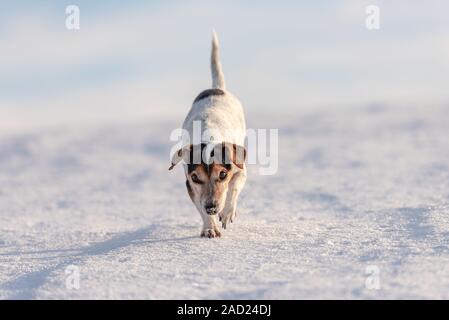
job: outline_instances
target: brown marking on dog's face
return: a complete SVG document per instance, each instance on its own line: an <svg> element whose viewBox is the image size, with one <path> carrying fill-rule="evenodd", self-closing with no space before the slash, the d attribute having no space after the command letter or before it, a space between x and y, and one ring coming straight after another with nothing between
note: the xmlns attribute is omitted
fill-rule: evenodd
<svg viewBox="0 0 449 320"><path fill-rule="evenodd" d="M240 169L244 169L244 164L246 156L246 151L244 147L229 143L218 144L211 150L206 149L207 145L203 144L193 145L187 146L177 152L173 157L171 169L183 159L187 164L186 185L189 196L201 213L206 214L217 214L224 209L230 181L235 173ZM205 151L209 152L211 163L205 163L202 156Z"/></svg>
<svg viewBox="0 0 449 320"><path fill-rule="evenodd" d="M206 214L217 214L222 211L225 205L229 182L234 174L233 170L225 165L213 163L208 165L203 163L198 165L193 165L187 175L188 182L192 191L189 194L193 202Z"/></svg>

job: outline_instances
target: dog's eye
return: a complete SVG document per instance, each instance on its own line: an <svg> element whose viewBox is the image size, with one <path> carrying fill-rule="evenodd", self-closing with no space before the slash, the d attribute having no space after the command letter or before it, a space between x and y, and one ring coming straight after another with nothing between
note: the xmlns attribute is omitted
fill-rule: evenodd
<svg viewBox="0 0 449 320"><path fill-rule="evenodd" d="M219 175L220 180L222 180L226 179L227 176L227 172L225 171L221 171Z"/></svg>
<svg viewBox="0 0 449 320"><path fill-rule="evenodd" d="M193 182L197 183L201 183L201 182L196 174L193 174L191 177Z"/></svg>

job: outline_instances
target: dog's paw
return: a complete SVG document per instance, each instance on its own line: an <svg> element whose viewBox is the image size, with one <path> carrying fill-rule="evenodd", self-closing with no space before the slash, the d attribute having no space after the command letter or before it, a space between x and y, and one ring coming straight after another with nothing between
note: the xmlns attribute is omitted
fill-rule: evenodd
<svg viewBox="0 0 449 320"><path fill-rule="evenodd" d="M219 230L214 228L215 229L206 229L202 230L201 234L201 238L202 237L212 238L221 237L221 234Z"/></svg>
<svg viewBox="0 0 449 320"><path fill-rule="evenodd" d="M221 220L222 226L225 230L227 226L227 225L234 222L236 217L236 211L232 211L224 215L220 215L219 218L220 222Z"/></svg>

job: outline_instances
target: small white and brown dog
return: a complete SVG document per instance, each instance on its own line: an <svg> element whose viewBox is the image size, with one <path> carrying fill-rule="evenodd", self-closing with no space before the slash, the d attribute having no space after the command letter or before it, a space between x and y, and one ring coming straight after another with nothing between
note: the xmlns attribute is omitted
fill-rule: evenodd
<svg viewBox="0 0 449 320"><path fill-rule="evenodd" d="M170 170L183 159L188 194L201 215L203 222L202 237L212 238L221 236L219 229L219 220L224 228L236 219L237 201L246 180L246 151L244 144L246 133L246 127L244 114L242 106L238 99L225 89L225 82L219 57L218 39L214 31L212 42L211 64L212 80L212 88L201 92L196 98L183 124L183 131L187 133L188 139L183 138L183 147L173 154ZM199 133L200 137L194 137Z"/></svg>

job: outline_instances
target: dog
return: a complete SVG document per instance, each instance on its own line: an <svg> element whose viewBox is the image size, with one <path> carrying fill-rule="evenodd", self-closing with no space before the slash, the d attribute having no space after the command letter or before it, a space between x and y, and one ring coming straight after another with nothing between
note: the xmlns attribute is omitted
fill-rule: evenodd
<svg viewBox="0 0 449 320"><path fill-rule="evenodd" d="M183 147L172 155L170 170L183 160L188 194L202 217L203 227L200 236L210 238L221 237L219 222L221 222L222 228L226 229L230 222L235 222L238 198L245 184L247 176L247 170L245 162L247 153L244 145L246 134L246 126L243 108L239 100L226 89L225 81L219 56L219 44L217 35L214 30L212 38L211 67L212 79L212 88L201 92L195 99L192 106L183 123L183 131L187 133L188 139L183 140ZM199 126L200 138L195 139L195 129ZM190 137L194 138L192 143Z"/></svg>

